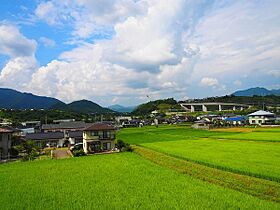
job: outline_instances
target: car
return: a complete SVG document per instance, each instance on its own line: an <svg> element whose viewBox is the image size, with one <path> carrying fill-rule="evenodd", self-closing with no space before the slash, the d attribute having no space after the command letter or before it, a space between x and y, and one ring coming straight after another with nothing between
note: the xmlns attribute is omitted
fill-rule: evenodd
<svg viewBox="0 0 280 210"><path fill-rule="evenodd" d="M79 150L83 149L83 143L78 143L70 147L70 151Z"/></svg>

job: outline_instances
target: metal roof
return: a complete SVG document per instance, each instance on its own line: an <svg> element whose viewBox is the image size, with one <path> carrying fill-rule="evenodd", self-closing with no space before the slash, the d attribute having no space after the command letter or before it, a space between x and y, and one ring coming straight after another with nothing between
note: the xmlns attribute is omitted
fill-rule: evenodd
<svg viewBox="0 0 280 210"><path fill-rule="evenodd" d="M87 127L93 124L86 123L82 121L75 121L73 122L62 122L58 124L46 124L42 125L42 129L44 130L61 129L82 129Z"/></svg>
<svg viewBox="0 0 280 210"><path fill-rule="evenodd" d="M245 117L229 117L224 120L226 121L245 121Z"/></svg>
<svg viewBox="0 0 280 210"><path fill-rule="evenodd" d="M257 111L253 113L249 114L249 116L268 116L269 115L270 116L275 114L267 111L260 110L258 111Z"/></svg>
<svg viewBox="0 0 280 210"><path fill-rule="evenodd" d="M69 137L72 138L83 138L83 131L70 131L69 133Z"/></svg>
<svg viewBox="0 0 280 210"><path fill-rule="evenodd" d="M43 133L27 133L25 139L28 140L41 140L58 139L63 139L64 137L64 133L62 132L47 132Z"/></svg>

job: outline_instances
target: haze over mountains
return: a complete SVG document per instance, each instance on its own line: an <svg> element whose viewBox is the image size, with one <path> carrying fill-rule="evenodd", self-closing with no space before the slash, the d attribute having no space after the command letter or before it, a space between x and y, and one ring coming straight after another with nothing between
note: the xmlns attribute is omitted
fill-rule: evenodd
<svg viewBox="0 0 280 210"><path fill-rule="evenodd" d="M257 88L251 88L246 90L242 90L234 92L232 95L237 96L254 96L254 95L258 96L275 95L279 96L280 94L280 89L277 89L269 90L265 88L259 87L255 87Z"/></svg>
<svg viewBox="0 0 280 210"><path fill-rule="evenodd" d="M75 101L71 103L67 104L55 98L43 96L39 96L28 93L23 93L15 90L4 88L0 88L0 108L13 109L54 109L84 113L96 113L98 114L103 113L122 112L120 113L128 112L132 112L136 107L131 106L127 107L119 105L113 105L106 108L99 105L91 101L85 100ZM257 88L252 88L245 90L236 91L231 95L240 96L251 96L258 95L256 96L276 95L280 96L280 89L276 90L269 90L265 88L255 87Z"/></svg>

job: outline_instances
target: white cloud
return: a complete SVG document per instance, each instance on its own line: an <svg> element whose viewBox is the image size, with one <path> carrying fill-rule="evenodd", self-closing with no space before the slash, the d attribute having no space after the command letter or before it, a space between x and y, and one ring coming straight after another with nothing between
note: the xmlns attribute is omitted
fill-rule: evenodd
<svg viewBox="0 0 280 210"><path fill-rule="evenodd" d="M32 74L37 68L37 62L35 58L35 52L37 44L36 41L29 39L22 35L17 27L13 25L4 24L0 24L0 54L6 55L10 57L10 60L5 64L3 68L0 72L0 85L10 87L24 89L29 81Z"/></svg>
<svg viewBox="0 0 280 210"><path fill-rule="evenodd" d="M74 37L66 37L65 42L70 40L75 44L79 43L75 49L61 53L59 57L45 66L38 68L35 73L31 72L37 62L29 62L35 64L25 68L30 72L30 81L26 80L24 87L36 93L49 95L68 101L86 98L104 104L116 103L127 104L134 104L148 100L146 95L150 95L150 100L165 97L174 97L179 99L185 97L190 93L196 96L224 94L227 87L253 84L252 76L265 75L270 78L278 74L280 55L280 13L278 1L248 1L244 2L236 1L206 1L164 0L160 1L152 0L94 0L71 0L43 1L38 5L35 14L39 20L45 21L52 26L69 28L73 30L67 32ZM0 52L17 58L26 55L33 59L36 43L32 46L32 41L25 38L26 48L30 53L22 53L14 47L8 47ZM16 76L9 72L17 72L22 67L11 70L13 66L21 66L23 61L12 59L6 69L2 70L1 76L3 81ZM22 38L23 37L16 29L13 33ZM51 41L39 39L43 42L52 45Z"/></svg>
<svg viewBox="0 0 280 210"><path fill-rule="evenodd" d="M31 40L22 35L16 26L7 24L1 24L0 22L0 54L5 55L7 55L14 58L14 57L25 56L34 56L37 44L35 40Z"/></svg>
<svg viewBox="0 0 280 210"><path fill-rule="evenodd" d="M214 78L205 77L201 79L200 84L203 86L207 86L214 87L219 85L219 81L215 78Z"/></svg>
<svg viewBox="0 0 280 210"><path fill-rule="evenodd" d="M8 62L4 67L0 73L0 86L12 87L16 89L26 90L28 83L30 82L31 76L34 72L37 67L37 63L35 58L33 56L29 57L17 57L10 60Z"/></svg>
<svg viewBox="0 0 280 210"><path fill-rule="evenodd" d="M39 40L45 47L54 47L56 44L57 43L53 40L46 37L40 37Z"/></svg>

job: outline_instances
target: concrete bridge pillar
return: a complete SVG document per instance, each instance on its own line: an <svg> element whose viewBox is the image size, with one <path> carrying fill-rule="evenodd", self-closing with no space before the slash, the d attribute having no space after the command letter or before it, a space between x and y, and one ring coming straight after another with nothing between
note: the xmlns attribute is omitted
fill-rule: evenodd
<svg viewBox="0 0 280 210"><path fill-rule="evenodd" d="M240 110L242 111L244 109L241 105Z"/></svg>
<svg viewBox="0 0 280 210"><path fill-rule="evenodd" d="M195 112L195 108L192 104L191 107L191 112Z"/></svg>
<svg viewBox="0 0 280 210"><path fill-rule="evenodd" d="M207 112L207 107L204 105L202 105L202 110L203 112Z"/></svg>
<svg viewBox="0 0 280 210"><path fill-rule="evenodd" d="M219 105L219 111L222 111L222 105L219 104L218 107Z"/></svg>
<svg viewBox="0 0 280 210"><path fill-rule="evenodd" d="M233 111L237 110L236 109L235 105L234 107L233 105Z"/></svg>

